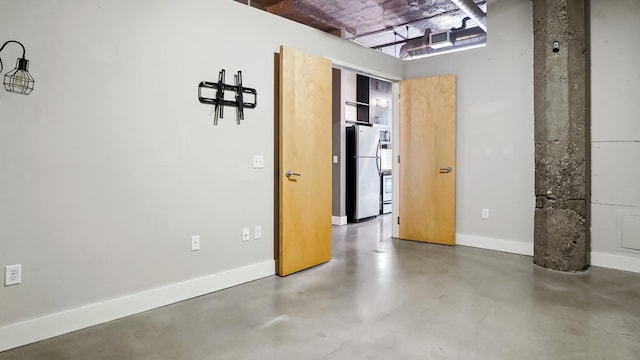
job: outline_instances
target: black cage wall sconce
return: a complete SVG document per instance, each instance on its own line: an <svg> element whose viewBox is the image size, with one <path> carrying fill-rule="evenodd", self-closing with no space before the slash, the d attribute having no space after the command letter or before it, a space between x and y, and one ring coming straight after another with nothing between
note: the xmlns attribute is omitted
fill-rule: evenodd
<svg viewBox="0 0 640 360"><path fill-rule="evenodd" d="M22 57L17 59L16 66L12 71L7 72L4 77L3 84L6 91L24 95L28 95L33 91L35 82L28 70L29 62L25 57L25 47L20 42L13 40L8 40L0 48L0 54L8 44L13 43L20 45L22 48ZM0 57L0 74L3 72L3 66L2 59Z"/></svg>

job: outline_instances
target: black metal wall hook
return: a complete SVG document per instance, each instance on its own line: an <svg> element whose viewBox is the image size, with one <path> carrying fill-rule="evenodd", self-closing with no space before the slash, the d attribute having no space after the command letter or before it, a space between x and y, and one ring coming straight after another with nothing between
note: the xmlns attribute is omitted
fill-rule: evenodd
<svg viewBox="0 0 640 360"><path fill-rule="evenodd" d="M218 83L203 81L199 83L198 90L198 98L200 103L207 104L215 106L214 125L217 125L218 118L223 118L224 114L224 106L231 106L237 108L237 119L239 124L244 118L244 108L254 109L257 105L257 92L255 89L243 87L242 82L242 73L240 70L235 77L235 85L225 84L225 71L223 68L219 74ZM203 96L202 91L203 88L216 90L215 98L210 98ZM224 95L225 91L231 91L235 92L235 100L233 101L224 99ZM253 95L253 103L244 102L244 94Z"/></svg>

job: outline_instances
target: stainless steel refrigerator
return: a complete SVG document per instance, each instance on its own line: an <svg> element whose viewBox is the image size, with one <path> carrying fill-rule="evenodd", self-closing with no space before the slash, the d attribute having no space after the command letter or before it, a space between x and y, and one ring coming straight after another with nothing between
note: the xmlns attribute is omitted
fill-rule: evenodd
<svg viewBox="0 0 640 360"><path fill-rule="evenodd" d="M347 216L349 221L354 222L377 216L380 211L380 174L381 158L380 129L369 126L356 125L346 128L346 154L347 158L346 169L346 194Z"/></svg>

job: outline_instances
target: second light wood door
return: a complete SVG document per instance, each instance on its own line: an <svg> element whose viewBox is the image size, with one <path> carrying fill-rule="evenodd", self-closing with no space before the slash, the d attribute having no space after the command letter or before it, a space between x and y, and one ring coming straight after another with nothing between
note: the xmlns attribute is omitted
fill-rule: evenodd
<svg viewBox="0 0 640 360"><path fill-rule="evenodd" d="M400 143L399 186L400 190L399 219L399 237L403 239L451 245L455 245L456 188L456 80L454 75L400 81Z"/></svg>
<svg viewBox="0 0 640 360"><path fill-rule="evenodd" d="M331 160L332 134L332 73L331 62L327 59L286 47L280 48L279 140L279 244L278 275L283 276L329 261L331 257L331 238L332 164Z"/></svg>

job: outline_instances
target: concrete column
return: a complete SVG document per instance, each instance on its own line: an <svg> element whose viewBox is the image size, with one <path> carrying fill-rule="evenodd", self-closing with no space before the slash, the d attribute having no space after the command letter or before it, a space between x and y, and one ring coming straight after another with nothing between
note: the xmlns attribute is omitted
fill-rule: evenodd
<svg viewBox="0 0 640 360"><path fill-rule="evenodd" d="M588 0L533 0L534 18L534 84L535 118L535 191L536 199L534 245L534 263L547 268L563 271L581 271L587 268L589 245L590 164L589 77L588 71L589 51L588 25L589 21Z"/></svg>

